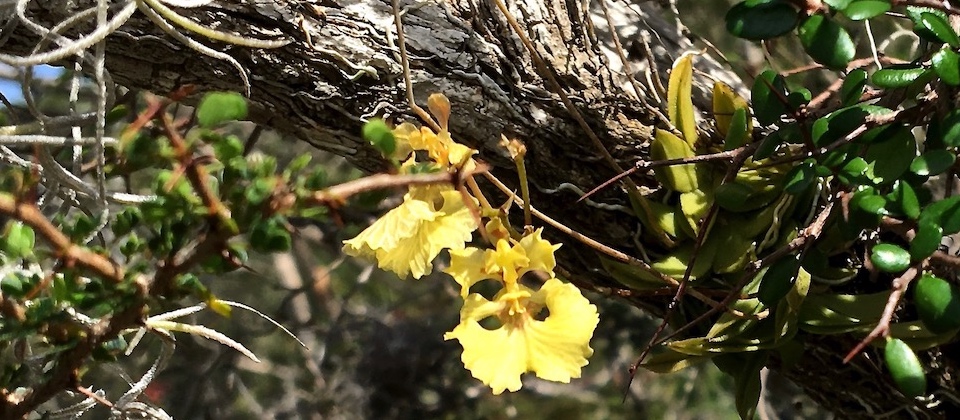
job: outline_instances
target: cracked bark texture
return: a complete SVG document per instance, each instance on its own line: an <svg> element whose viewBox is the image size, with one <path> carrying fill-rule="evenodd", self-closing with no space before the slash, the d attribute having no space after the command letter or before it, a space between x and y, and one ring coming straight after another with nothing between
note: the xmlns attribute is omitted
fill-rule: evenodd
<svg viewBox="0 0 960 420"><path fill-rule="evenodd" d="M423 105L429 93L443 92L452 102L451 130L457 140L478 149L502 181L516 180L515 168L498 143L501 133L523 140L528 146L527 162L535 205L571 228L631 255L638 255L633 237L638 227L635 218L620 206L627 205L623 191L612 187L592 199L612 206L599 207L575 202L580 196L568 186L588 190L618 173L602 160L599 153L540 74L523 46L493 2L474 0L401 1L415 97ZM391 3L383 0L254 1L220 1L179 12L207 26L252 37L287 37L293 43L275 50L260 50L208 43L238 59L249 71L252 84L251 107L254 120L343 156L368 172L383 168L383 161L358 136L363 120L375 116L409 119ZM514 0L507 5L604 147L626 168L645 155L655 119L625 80L630 75L644 81L649 61L666 70L681 52L696 49L661 12L655 2L609 3L611 18L631 59L628 76L612 47L611 34L598 2ZM117 84L164 93L184 84L197 84L204 90L242 90L240 79L232 66L197 53L162 33L139 12L107 40L107 67ZM846 418L869 418L910 405L893 387L871 353L844 367L839 360L856 343L849 337L809 336L802 340L807 350L797 364L787 369L774 360L772 367L798 383L823 406ZM615 283L604 274L594 253L569 238L554 234L552 239L564 242L559 263L580 287L606 292ZM96 4L93 0L31 2L27 15L48 27ZM712 76L743 90L743 84L708 56L695 61L699 72L694 104L707 111ZM22 26L14 29L4 48L11 53L26 54L38 40L37 36ZM951 386L956 374L954 356L944 352L937 354L941 385ZM668 301L658 298L625 297L632 304L659 314ZM657 187L651 176L640 175L634 180L645 187ZM642 48L639 39L649 40L651 49ZM661 104L641 93L655 107Z"/></svg>

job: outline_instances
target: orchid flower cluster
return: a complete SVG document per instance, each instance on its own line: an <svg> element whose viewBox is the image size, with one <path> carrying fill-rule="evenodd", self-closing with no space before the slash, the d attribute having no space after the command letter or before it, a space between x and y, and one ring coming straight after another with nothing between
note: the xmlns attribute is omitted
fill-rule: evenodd
<svg viewBox="0 0 960 420"><path fill-rule="evenodd" d="M433 260L445 249L449 250L451 264L445 271L459 284L464 304L460 312L460 323L443 337L447 340L457 339L463 347L461 360L473 376L492 388L494 394L521 389L521 374L532 372L542 379L566 383L579 376L593 351L588 344L599 321L597 310L575 287L556 279L554 253L559 247L542 238L542 229L526 229L524 234L512 234L501 211L491 208L473 182L471 192L451 186L410 186L400 205L387 213L353 239L345 241L344 251L349 255L374 258L382 269L394 272L402 278L410 275L417 279L431 272ZM448 130L450 103L442 94L433 94L428 101L428 107L437 120L439 132L405 123L391 130L397 144L391 157L401 162L400 172L409 172L425 166L432 170L468 173L477 167L474 150L453 141ZM470 289L483 280L494 280L501 288L490 300ZM479 214L488 219L484 226L489 249L467 246L482 221ZM525 284L525 279L545 279L537 290Z"/></svg>

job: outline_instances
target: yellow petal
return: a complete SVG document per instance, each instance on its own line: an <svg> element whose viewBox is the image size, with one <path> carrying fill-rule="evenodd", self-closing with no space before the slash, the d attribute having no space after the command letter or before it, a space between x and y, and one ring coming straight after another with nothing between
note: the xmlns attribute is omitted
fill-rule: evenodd
<svg viewBox="0 0 960 420"><path fill-rule="evenodd" d="M414 236L422 221L427 220L432 220L436 215L429 203L419 200L405 200L402 204L391 210L354 238L344 242L343 252L352 256L359 256L374 257L378 250L395 248L399 242L407 238Z"/></svg>
<svg viewBox="0 0 960 420"><path fill-rule="evenodd" d="M553 270L556 265L554 253L561 245L554 245L542 238L542 228L535 231L531 234L524 237L519 241L519 245L524 249L526 257L530 260L527 267L523 272L535 270L539 270L547 273L552 277L556 276Z"/></svg>
<svg viewBox="0 0 960 420"><path fill-rule="evenodd" d="M471 238L476 226L475 219L463 201L463 197L458 191L450 189L444 190L430 188L414 189L405 196L402 204L386 214L356 237L344 242L344 252L349 255L373 257L377 259L379 267L395 272L402 278L409 274L418 279L432 270L431 262L444 248L462 249ZM415 195L424 199L415 199Z"/></svg>
<svg viewBox="0 0 960 420"><path fill-rule="evenodd" d="M404 278L409 272L415 279L431 272L433 259L444 249L463 249L466 242L470 240L477 226L473 215L463 201L462 195L457 190L442 191L443 207L430 219L423 219L414 235L399 241L394 248L383 248L377 251L376 256L380 267L394 272Z"/></svg>
<svg viewBox="0 0 960 420"><path fill-rule="evenodd" d="M497 242L495 251L487 256L485 270L488 273L499 273L504 282L515 285L520 275L519 271L524 267L528 266L530 261L525 254L525 250L519 246L511 246L508 239L500 239Z"/></svg>
<svg viewBox="0 0 960 420"><path fill-rule="evenodd" d="M506 390L515 391L521 388L520 375L531 370L540 378L564 383L581 375L581 368L587 364L587 359L594 351L588 346L599 319L595 306L590 304L574 286L563 283L556 279L550 279L534 294L520 292L520 296L530 295L530 299L521 299L530 307L536 309L543 303L549 311L549 316L542 321L531 318L533 310L506 317L506 309L513 304L504 297L509 296L517 297L518 293L501 293L493 303L477 294L470 294L461 313L461 323L452 331L445 334L445 339L457 339L464 349L461 359L473 376L492 388L493 394L499 394ZM495 330L486 330L478 322L490 316L498 316L504 325Z"/></svg>
<svg viewBox="0 0 960 420"><path fill-rule="evenodd" d="M466 298L469 293L469 289L476 283L485 279L496 278L488 274L485 269L486 254L492 251L487 251L476 248L471 247L461 250L450 250L450 266L444 271L451 275L461 286L461 297Z"/></svg>
<svg viewBox="0 0 960 420"><path fill-rule="evenodd" d="M448 123L451 111L450 101L443 94L435 93L428 96L428 108L437 119L439 125L443 131L446 131L448 127Z"/></svg>

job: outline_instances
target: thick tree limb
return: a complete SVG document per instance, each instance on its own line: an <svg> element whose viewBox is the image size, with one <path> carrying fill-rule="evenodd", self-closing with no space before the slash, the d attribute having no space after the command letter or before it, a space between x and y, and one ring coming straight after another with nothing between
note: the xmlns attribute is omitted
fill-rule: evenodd
<svg viewBox="0 0 960 420"><path fill-rule="evenodd" d="M591 198L613 206L598 207L576 202L579 197L570 186L586 191L615 175L537 71L529 55L491 2L474 0L451 0L403 3L403 20L411 59L414 94L420 104L433 92L443 92L452 102L451 130L457 140L477 148L502 181L515 180L514 166L506 151L497 146L502 133L527 144L527 170L532 182L532 203L559 221L629 255L640 255L632 239L638 224L626 206L625 195L612 189ZM378 153L358 139L362 122L370 117L408 118L390 1L378 0L332 0L314 3L296 0L217 1L200 8L177 10L201 24L248 37L266 38L285 37L293 42L275 50L256 50L208 42L215 50L227 52L249 70L255 120L340 155L371 172L383 167ZM656 117L642 102L624 74L600 6L582 11L583 3L519 0L507 4L598 138L624 168L645 156ZM231 65L199 54L168 37L139 12L107 40L107 67L118 84L167 93L184 84L196 84L205 89L242 90L241 79ZM806 352L797 365L781 369L825 406L845 418L866 417L892 411L909 403L893 388L873 358L858 357L849 365L840 365L841 357L856 341L851 339L816 336L805 340ZM656 17L657 7L641 0L630 8L624 3L608 1L612 20L633 62L628 65L643 81L651 63L661 70L668 69L679 52L695 48L666 21ZM554 237L565 241L561 265L578 283L602 292L614 284L602 272L595 254L567 238ZM69 2L31 2L27 15L49 27L95 4L93 0ZM12 31L4 49L9 53L26 54L39 40L23 24ZM699 71L737 86L742 86L709 57L700 57L695 64ZM700 75L694 104L706 111L709 80ZM667 302L633 299L631 303L659 313ZM943 363L942 378L957 378L956 363ZM640 185L657 187L651 176L640 173L634 179ZM650 92L640 92L648 103L659 105ZM649 40L649 49L638 41Z"/></svg>

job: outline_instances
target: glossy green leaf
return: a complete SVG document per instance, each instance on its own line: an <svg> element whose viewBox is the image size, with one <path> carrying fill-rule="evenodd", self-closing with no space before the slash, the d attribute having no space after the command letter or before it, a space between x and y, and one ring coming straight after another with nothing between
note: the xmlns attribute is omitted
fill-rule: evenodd
<svg viewBox="0 0 960 420"><path fill-rule="evenodd" d="M911 219L916 219L920 214L920 209L919 200L913 188L910 183L903 180L899 180L895 183L893 191L888 195L888 201L895 205L896 211L906 216Z"/></svg>
<svg viewBox="0 0 960 420"><path fill-rule="evenodd" d="M933 55L931 59L933 69L943 82L949 85L955 86L960 85L960 55L948 48L943 48Z"/></svg>
<svg viewBox="0 0 960 420"><path fill-rule="evenodd" d="M954 48L960 47L960 38L945 18L938 14L927 12L921 12L918 21L919 26L927 30L935 36L938 40L947 44Z"/></svg>
<svg viewBox="0 0 960 420"><path fill-rule="evenodd" d="M396 141L392 131L382 119L374 118L363 125L362 130L362 136L367 141L385 156L391 156L396 149Z"/></svg>
<svg viewBox="0 0 960 420"><path fill-rule="evenodd" d="M960 109L953 109L946 114L946 116L939 123L936 131L940 134L939 138L945 147L956 147L960 146Z"/></svg>
<svg viewBox="0 0 960 420"><path fill-rule="evenodd" d="M900 178L909 168L913 160L917 155L917 144L910 130L905 127L899 126L886 131L883 139L871 144L864 157L868 164L867 176L876 184L890 183Z"/></svg>
<svg viewBox="0 0 960 420"><path fill-rule="evenodd" d="M759 161L768 158L773 155L782 143L787 142L795 134L800 135L796 125L788 125L769 135L762 140L754 153L753 158L754 161Z"/></svg>
<svg viewBox="0 0 960 420"><path fill-rule="evenodd" d="M900 88L908 86L920 78L928 70L924 68L911 64L897 65L884 68L874 72L871 78L872 83L877 86L883 88Z"/></svg>
<svg viewBox="0 0 960 420"><path fill-rule="evenodd" d="M848 185L855 185L861 183L868 168L868 163L863 158L858 156L847 162L840 170L838 174L840 181Z"/></svg>
<svg viewBox="0 0 960 420"><path fill-rule="evenodd" d="M851 37L844 28L825 15L813 15L806 19L799 27L798 34L805 51L817 62L831 69L844 69L854 57L856 52L856 47Z"/></svg>
<svg viewBox="0 0 960 420"><path fill-rule="evenodd" d="M833 9L838 10L842 10L848 7L854 0L823 0L823 2L830 6Z"/></svg>
<svg viewBox="0 0 960 420"><path fill-rule="evenodd" d="M887 341L884 352L884 358L888 369L894 382L903 394L909 398L914 398L926 395L926 380L923 367L913 350L902 340L894 338Z"/></svg>
<svg viewBox="0 0 960 420"><path fill-rule="evenodd" d="M843 14L852 20L863 20L878 16L890 10L891 5L889 0L854 0L842 9Z"/></svg>
<svg viewBox="0 0 960 420"><path fill-rule="evenodd" d="M211 127L223 122L239 120L245 118L247 114L247 106L246 101L241 94L234 92L212 92L204 96L197 108L197 120L200 125L204 127Z"/></svg>
<svg viewBox="0 0 960 420"><path fill-rule="evenodd" d="M899 246L887 243L881 243L874 246L871 251L870 259L874 266L882 271L892 273L901 273L909 267L910 263L910 253Z"/></svg>
<svg viewBox="0 0 960 420"><path fill-rule="evenodd" d="M921 213L918 219L920 223L927 221L941 226L944 235L949 235L960 232L960 196L952 196L934 202L925 207Z"/></svg>
<svg viewBox="0 0 960 420"><path fill-rule="evenodd" d="M750 139L750 134L749 130L751 125L748 119L749 117L745 109L736 109L734 112L727 130L724 142L724 150L728 151L736 149L746 144Z"/></svg>
<svg viewBox="0 0 960 420"><path fill-rule="evenodd" d="M852 132L864 124L870 113L866 107L860 106L855 106L838 110L816 120L812 126L811 133L813 144L817 146L825 146L846 137Z"/></svg>
<svg viewBox="0 0 960 420"><path fill-rule="evenodd" d="M867 195L857 202L860 209L869 213L877 215L886 215L889 213L886 208L887 201L883 196L877 195Z"/></svg>
<svg viewBox="0 0 960 420"><path fill-rule="evenodd" d="M841 86L840 94L841 106L848 106L853 105L858 102L862 95L867 82L868 76L867 72L862 69L853 69L844 80Z"/></svg>
<svg viewBox="0 0 960 420"><path fill-rule="evenodd" d="M925 273L917 283L914 292L914 299L919 317L925 326L935 333L941 333L960 328L960 288L942 279Z"/></svg>
<svg viewBox="0 0 960 420"><path fill-rule="evenodd" d="M807 188L815 182L817 178L816 172L814 168L814 162L811 160L807 160L796 166L787 174L784 189L788 193L795 195L801 194L807 190Z"/></svg>
<svg viewBox="0 0 960 420"><path fill-rule="evenodd" d="M771 70L766 70L758 76L753 85L751 92L751 97L754 113L758 121L762 125L769 125L779 121L781 116L786 112L786 106L785 102L787 95L785 82L782 76Z"/></svg>
<svg viewBox="0 0 960 420"><path fill-rule="evenodd" d="M941 226L930 220L923 220L918 225L915 236L910 243L910 253L912 261L917 262L924 260L935 252L941 244L943 231Z"/></svg>
<svg viewBox="0 0 960 420"><path fill-rule="evenodd" d="M760 301L769 307L774 305L788 293L793 286L798 274L800 267L800 261L798 256L792 255L781 258L772 264L765 274L760 285L757 297Z"/></svg>
<svg viewBox="0 0 960 420"><path fill-rule="evenodd" d="M956 154L950 151L938 149L928 151L914 159L910 166L910 170L920 176L934 176L944 172L952 166L956 160Z"/></svg>
<svg viewBox="0 0 960 420"><path fill-rule="evenodd" d="M745 1L733 6L725 16L727 30L732 34L738 37L751 40L761 40L774 38L789 32L795 27L799 19L799 14L795 8L783 1L772 1L760 3Z"/></svg>
<svg viewBox="0 0 960 420"><path fill-rule="evenodd" d="M914 24L914 32L921 38L925 40L938 43L943 42L932 32L926 28L922 21L923 14L928 13L936 15L945 20L947 20L947 15L943 11L927 7L907 6L906 9L906 15Z"/></svg>

